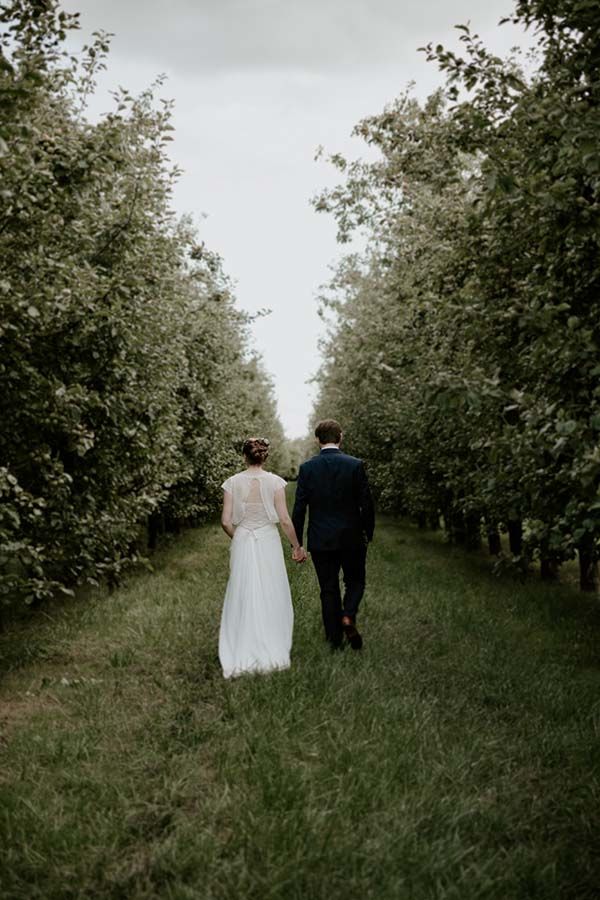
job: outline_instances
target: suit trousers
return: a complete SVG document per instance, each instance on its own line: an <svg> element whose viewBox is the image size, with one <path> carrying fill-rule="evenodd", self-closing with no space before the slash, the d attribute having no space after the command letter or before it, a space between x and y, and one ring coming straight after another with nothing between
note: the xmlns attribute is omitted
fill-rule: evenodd
<svg viewBox="0 0 600 900"><path fill-rule="evenodd" d="M367 545L363 543L345 548L328 551L319 551L311 550L311 555L319 583L324 628L327 640L334 646L339 646L343 641L342 616L349 616L354 620L365 590ZM339 577L341 568L345 590L342 604Z"/></svg>

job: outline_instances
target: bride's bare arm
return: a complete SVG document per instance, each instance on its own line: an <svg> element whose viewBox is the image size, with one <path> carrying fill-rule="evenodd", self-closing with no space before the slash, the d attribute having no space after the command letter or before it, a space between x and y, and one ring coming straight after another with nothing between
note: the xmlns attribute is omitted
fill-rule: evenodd
<svg viewBox="0 0 600 900"><path fill-rule="evenodd" d="M230 538L233 538L234 532L232 519L233 513L233 497L231 493L227 491L224 491L223 506L221 520L221 526Z"/></svg>
<svg viewBox="0 0 600 900"><path fill-rule="evenodd" d="M275 491L274 498L274 503L281 527L291 543L293 550L297 550L300 546L296 532L288 512L285 496L285 489L282 487Z"/></svg>

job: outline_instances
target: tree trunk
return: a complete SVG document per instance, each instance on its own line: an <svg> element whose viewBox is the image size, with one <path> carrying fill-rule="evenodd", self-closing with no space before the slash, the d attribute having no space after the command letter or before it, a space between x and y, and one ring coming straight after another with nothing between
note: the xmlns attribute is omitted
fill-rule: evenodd
<svg viewBox="0 0 600 900"><path fill-rule="evenodd" d="M441 511L443 526L449 541L452 542L453 539L452 534L452 519L451 512L452 508L451 493L445 491L442 498Z"/></svg>
<svg viewBox="0 0 600 900"><path fill-rule="evenodd" d="M497 526L487 526L487 531L488 547L490 555L496 556L500 556L502 551L501 538Z"/></svg>
<svg viewBox="0 0 600 900"><path fill-rule="evenodd" d="M460 545L466 544L467 538L467 530L464 515L460 512L453 510L450 515L450 532L452 541Z"/></svg>
<svg viewBox="0 0 600 900"><path fill-rule="evenodd" d="M181 520L177 518L171 517L170 516L166 518L165 525L165 530L172 534L179 535L181 531Z"/></svg>
<svg viewBox="0 0 600 900"><path fill-rule="evenodd" d="M153 550L157 548L157 543L158 535L164 533L164 518L162 514L154 512L148 518L148 549Z"/></svg>
<svg viewBox="0 0 600 900"><path fill-rule="evenodd" d="M580 576L580 590L587 592L598 592L598 569L597 552L593 535L587 533L579 544L578 549Z"/></svg>
<svg viewBox="0 0 600 900"><path fill-rule="evenodd" d="M559 575L560 563L555 559L544 557L542 557L540 563L540 572L542 580L547 581L558 581Z"/></svg>
<svg viewBox="0 0 600 900"><path fill-rule="evenodd" d="M513 556L520 556L523 550L522 535L522 520L512 520L507 523L510 550Z"/></svg>
<svg viewBox="0 0 600 900"><path fill-rule="evenodd" d="M442 518L444 530L448 539L448 540L452 541L451 520L450 515L446 511L442 513Z"/></svg>
<svg viewBox="0 0 600 900"><path fill-rule="evenodd" d="M429 515L429 526L430 530L435 531L439 530L440 526L439 515L438 511Z"/></svg>
<svg viewBox="0 0 600 900"><path fill-rule="evenodd" d="M416 519L417 517L418 528L424 531L427 527L427 517L425 513L422 512L417 514Z"/></svg>
<svg viewBox="0 0 600 900"><path fill-rule="evenodd" d="M465 518L465 538L466 548L471 551L476 551L481 549L481 515L477 512L470 512Z"/></svg>
<svg viewBox="0 0 600 900"><path fill-rule="evenodd" d="M542 539L540 547L540 572L542 580L547 581L554 581L558 580L560 564L559 560L552 556L549 551L547 539Z"/></svg>

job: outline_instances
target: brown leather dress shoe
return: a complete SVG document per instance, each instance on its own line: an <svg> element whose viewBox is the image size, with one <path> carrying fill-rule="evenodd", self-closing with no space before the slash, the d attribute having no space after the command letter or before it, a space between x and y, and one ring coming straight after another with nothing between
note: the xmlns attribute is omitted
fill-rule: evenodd
<svg viewBox="0 0 600 900"><path fill-rule="evenodd" d="M346 638L353 650L357 650L361 649L363 645L363 640L352 620L349 616L344 616L342 619L342 627Z"/></svg>

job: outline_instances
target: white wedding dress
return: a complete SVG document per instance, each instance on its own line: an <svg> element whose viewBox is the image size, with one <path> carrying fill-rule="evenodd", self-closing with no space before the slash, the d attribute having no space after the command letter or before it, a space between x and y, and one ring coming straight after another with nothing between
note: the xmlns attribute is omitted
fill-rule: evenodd
<svg viewBox="0 0 600 900"><path fill-rule="evenodd" d="M219 657L225 679L247 672L267 672L272 670L289 668L294 616L289 585L278 527L278 518L274 505L274 497L276 490L287 485L283 478L265 471L239 472L222 483L223 489L233 494L233 523L235 527L230 550L230 571L223 606L219 637Z"/></svg>

